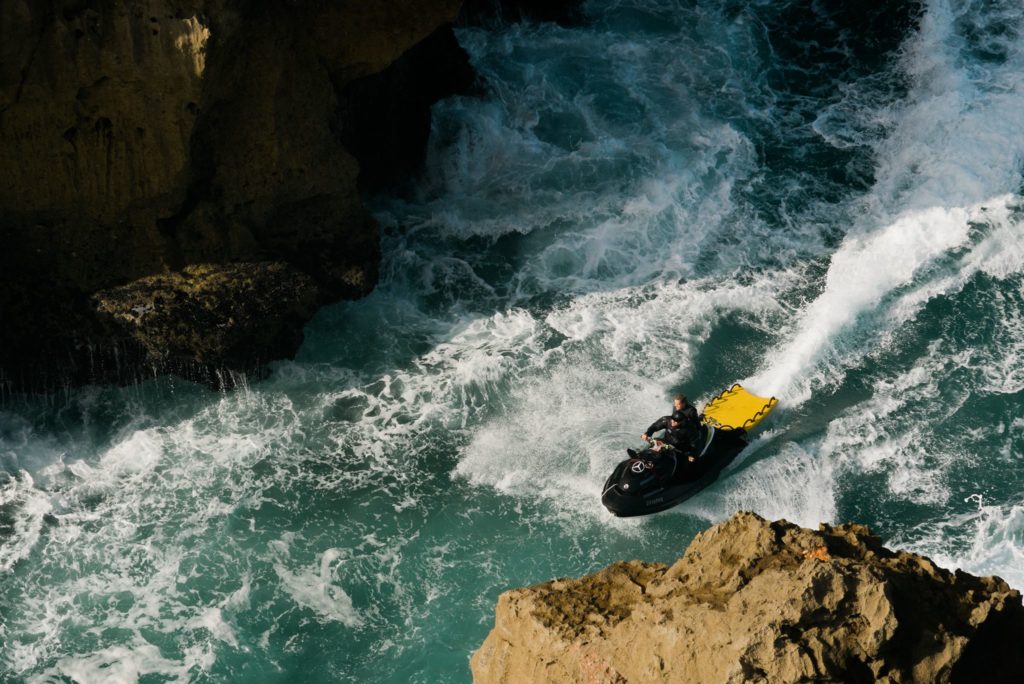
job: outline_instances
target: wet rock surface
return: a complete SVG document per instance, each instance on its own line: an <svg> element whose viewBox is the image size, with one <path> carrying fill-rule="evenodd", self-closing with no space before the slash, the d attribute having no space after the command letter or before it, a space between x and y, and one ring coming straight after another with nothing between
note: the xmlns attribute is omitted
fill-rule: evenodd
<svg viewBox="0 0 1024 684"><path fill-rule="evenodd" d="M923 556L888 550L865 526L852 524L809 530L783 521L769 522L751 513L741 513L697 536L679 561L671 566L634 561L617 563L587 577L554 581L505 593L499 598L494 629L472 659L474 682L923 682L1024 681L1024 614L1019 593L997 577L977 577L940 568Z"/></svg>
<svg viewBox="0 0 1024 684"><path fill-rule="evenodd" d="M240 263L226 265L191 265L179 272L153 276L97 293L92 300L99 319L109 327L111 339L122 339L125 348L135 350L140 364L159 371L181 372L189 368L189 374L219 386L231 385L231 375L218 375L219 369L236 369L246 372L256 371L268 361L294 355L302 340L301 326L314 312L317 292L312 278L284 263Z"/></svg>

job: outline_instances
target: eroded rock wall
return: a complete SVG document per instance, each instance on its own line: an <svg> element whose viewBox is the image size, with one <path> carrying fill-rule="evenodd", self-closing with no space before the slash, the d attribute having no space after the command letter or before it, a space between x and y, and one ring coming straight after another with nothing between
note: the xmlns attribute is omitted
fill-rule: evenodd
<svg viewBox="0 0 1024 684"><path fill-rule="evenodd" d="M66 383L131 379L139 363L157 370L185 361L203 366L260 364L264 350L254 350L251 359L207 347L201 356L137 343L141 331L99 310L95 294L153 275L179 273L181 283L197 277L181 270L190 265L234 264L240 290L221 278L216 291L262 297L250 287L273 272L275 288L290 276L305 303L311 282L317 303L366 294L376 282L379 251L376 227L357 194L359 166L342 137L362 142L375 131L343 130L349 84L387 69L411 48L438 31L448 31L459 10L460 0L302 1L268 3L244 0L12 0L0 4L0 371L0 383L20 389L51 389ZM447 64L466 60L451 40ZM378 106L384 110L406 106L386 97ZM120 290L120 303L132 292L147 292L144 286ZM305 306L286 308L291 325ZM295 350L278 345L275 354L288 355ZM182 326L209 324L185 318ZM281 336L297 345L302 335Z"/></svg>
<svg viewBox="0 0 1024 684"><path fill-rule="evenodd" d="M948 572L920 555L890 551L863 525L847 525L808 530L783 521L768 522L751 513L741 513L697 536L680 560L670 567L633 561L615 564L586 578L559 580L504 593L499 600L494 628L471 662L476 683L547 682L1013 682L1024 681L1024 614L1020 594L998 578Z"/></svg>

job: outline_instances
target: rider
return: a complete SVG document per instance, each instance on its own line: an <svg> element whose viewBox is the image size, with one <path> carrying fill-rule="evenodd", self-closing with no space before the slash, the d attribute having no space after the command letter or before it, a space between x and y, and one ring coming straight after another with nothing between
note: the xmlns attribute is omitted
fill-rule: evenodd
<svg viewBox="0 0 1024 684"><path fill-rule="evenodd" d="M676 418L679 424L678 429L688 432L694 432L699 429L700 423L696 409L688 401L685 395L677 394L673 399L673 414L661 417L648 428L640 438L644 441L648 441L653 433L670 427L671 419Z"/></svg>
<svg viewBox="0 0 1024 684"><path fill-rule="evenodd" d="M673 399L674 412L682 413L682 418L683 428L692 432L699 432L700 424L700 420L696 408L689 403L687 397L683 394L676 394Z"/></svg>
<svg viewBox="0 0 1024 684"><path fill-rule="evenodd" d="M684 394L677 394L673 399L673 414L661 417L650 426L640 438L644 441L650 441L650 435L660 430L665 430L665 435L661 440L682 451L691 451L700 433L700 421L696 410L688 401Z"/></svg>

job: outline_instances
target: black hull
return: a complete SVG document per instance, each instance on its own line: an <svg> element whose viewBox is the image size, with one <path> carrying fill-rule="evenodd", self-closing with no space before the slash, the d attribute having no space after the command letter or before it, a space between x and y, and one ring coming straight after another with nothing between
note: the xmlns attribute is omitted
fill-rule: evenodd
<svg viewBox="0 0 1024 684"><path fill-rule="evenodd" d="M732 462L747 444L745 431L740 430L716 432L703 457L681 473L639 491L627 492L620 485L626 470L636 459L628 459L618 464L606 482L603 490L602 503L609 511L618 517L630 517L650 514L662 511L677 505L697 494L717 479L721 471ZM664 458L664 456L652 456L646 451L638 454L639 458Z"/></svg>

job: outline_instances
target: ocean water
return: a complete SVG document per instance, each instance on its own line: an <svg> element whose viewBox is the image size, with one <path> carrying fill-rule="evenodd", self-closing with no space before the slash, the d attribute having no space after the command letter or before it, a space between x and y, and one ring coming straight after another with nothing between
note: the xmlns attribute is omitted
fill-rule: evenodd
<svg viewBox="0 0 1024 684"><path fill-rule="evenodd" d="M1024 10L1017 0L894 2L877 9L832 9L824 2L590 0L583 27L526 24L457 31L489 90L484 97L451 98L436 105L426 172L409 186L372 200L383 229L383 281L368 299L325 307L310 324L297 359L275 364L269 380L223 395L168 377L125 388L88 387L45 398L8 398L0 411L0 680L35 682L265 681L458 682L469 680L468 658L490 629L497 595L507 588L590 572L624 557L671 563L697 533L741 508L807 525L853 521L869 524L893 547L924 553L946 567L1000 576L1024 590L1024 198ZM701 402L735 381L780 399L779 407L720 481L681 507L644 519L616 520L599 503L605 476L678 390Z"/></svg>

